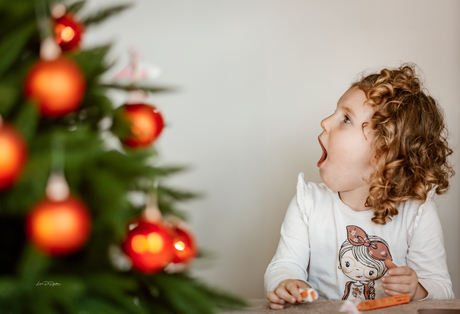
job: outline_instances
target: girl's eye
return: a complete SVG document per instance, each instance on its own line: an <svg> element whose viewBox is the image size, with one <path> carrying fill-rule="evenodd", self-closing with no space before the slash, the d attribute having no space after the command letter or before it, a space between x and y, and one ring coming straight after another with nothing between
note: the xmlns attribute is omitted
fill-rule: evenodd
<svg viewBox="0 0 460 314"><path fill-rule="evenodd" d="M348 124L349 123L351 123L351 121L347 115L345 115L344 118L344 122Z"/></svg>
<svg viewBox="0 0 460 314"><path fill-rule="evenodd" d="M350 266L350 263L347 261L346 260L345 265L347 268Z"/></svg>

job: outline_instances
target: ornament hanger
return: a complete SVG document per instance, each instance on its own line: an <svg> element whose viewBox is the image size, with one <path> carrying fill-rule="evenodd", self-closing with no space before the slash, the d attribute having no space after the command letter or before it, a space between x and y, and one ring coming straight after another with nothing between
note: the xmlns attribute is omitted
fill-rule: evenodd
<svg viewBox="0 0 460 314"><path fill-rule="evenodd" d="M51 16L55 19L57 19L65 15L66 11L66 7L61 3L57 3L53 5L52 4L51 12Z"/></svg>
<svg viewBox="0 0 460 314"><path fill-rule="evenodd" d="M56 201L60 201L64 200L69 197L70 193L70 189L64 175L64 152L62 136L56 132L52 137L51 150L51 172L47 183L46 192L47 197L52 200Z"/></svg>
<svg viewBox="0 0 460 314"><path fill-rule="evenodd" d="M157 193L158 187L158 180L156 180L154 184L154 190L147 195L146 196L146 206L142 214L145 220L149 221L150 222L156 222L162 220L162 215L160 210L159 209Z"/></svg>
<svg viewBox="0 0 460 314"><path fill-rule="evenodd" d="M53 38L52 27L49 16L49 7L45 1L41 0L35 2L35 8L37 19L37 25L41 41L40 48L40 58L43 60L54 60L60 57L62 51L60 47ZM53 6L52 12L55 7L64 6L61 4L57 4ZM65 6L64 11L65 13Z"/></svg>
<svg viewBox="0 0 460 314"><path fill-rule="evenodd" d="M46 1L42 0L38 0L40 1L35 1L35 10L37 18L37 25L39 32L40 37L42 41L45 39L53 36L51 23L49 17L49 6L48 6Z"/></svg>

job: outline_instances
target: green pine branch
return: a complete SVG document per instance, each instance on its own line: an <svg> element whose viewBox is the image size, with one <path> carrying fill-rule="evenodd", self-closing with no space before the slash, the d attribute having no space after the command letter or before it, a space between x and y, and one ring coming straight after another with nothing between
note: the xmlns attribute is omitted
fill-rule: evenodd
<svg viewBox="0 0 460 314"><path fill-rule="evenodd" d="M108 18L120 13L129 8L133 5L131 4L121 4L123 5L118 5L110 7L103 9L96 13L87 17L82 19L82 21L85 25L86 27L98 24L104 21Z"/></svg>
<svg viewBox="0 0 460 314"><path fill-rule="evenodd" d="M144 282L154 293L149 296L157 299L160 297L168 301L167 303L170 307L171 313L198 314L211 314L216 313L218 309L240 309L247 306L247 302L240 298L227 293L223 293L216 289L209 288L197 280L184 273L170 274L161 273L145 277Z"/></svg>
<svg viewBox="0 0 460 314"><path fill-rule="evenodd" d="M40 116L36 104L32 101L26 101L20 109L14 121L14 125L20 130L25 139L30 142L35 135L39 122Z"/></svg>
<svg viewBox="0 0 460 314"><path fill-rule="evenodd" d="M5 72L2 78L0 78L0 90L2 97L0 97L0 113L5 120L14 120L19 111L22 110L22 107L27 101L24 94L24 81L27 74L32 66L38 59L32 55L26 55L15 60L13 65Z"/></svg>
<svg viewBox="0 0 460 314"><path fill-rule="evenodd" d="M122 308L124 313L134 313L144 314L148 312L135 304L133 300L135 294L138 289L138 283L134 278L120 275L116 275L112 273L102 273L89 276L86 278L85 282L88 288L87 295L93 297L97 296L101 299L106 300L112 305L115 305L120 311Z"/></svg>
<svg viewBox="0 0 460 314"><path fill-rule="evenodd" d="M159 207L163 215L167 216L170 215L175 216L185 221L188 220L188 216L182 211L177 208L175 204L178 202L188 201L197 198L204 196L199 193L195 193L187 191L183 191L176 189L171 188L160 185L156 190L158 202Z"/></svg>
<svg viewBox="0 0 460 314"><path fill-rule="evenodd" d="M203 197L203 194L199 193L196 193L188 191L184 191L177 189L160 185L157 192L159 196L163 196L175 201L186 201L197 198Z"/></svg>
<svg viewBox="0 0 460 314"><path fill-rule="evenodd" d="M101 87L120 90L129 91L141 90L145 92L154 93L174 92L178 90L173 88L168 87L154 86L146 86L138 84L125 84L111 83L107 83L105 84L101 84Z"/></svg>
<svg viewBox="0 0 460 314"><path fill-rule="evenodd" d="M87 81L87 85L91 86L93 82L94 83L98 83L97 78L108 70L112 65L105 62L106 56L111 48L111 44L107 44L101 46L69 54L79 65L84 74Z"/></svg>
<svg viewBox="0 0 460 314"><path fill-rule="evenodd" d="M174 204L173 203L169 201L165 201L163 198L159 197L158 200L158 206L163 216L174 216L179 218L185 221L188 219L188 216L183 212L176 208Z"/></svg>
<svg viewBox="0 0 460 314"><path fill-rule="evenodd" d="M86 0L82 0L73 3L66 8L68 12L69 11L75 13L75 14L79 12L84 5L86 4Z"/></svg>
<svg viewBox="0 0 460 314"><path fill-rule="evenodd" d="M0 95L2 95L1 99L0 100L0 113L2 116L6 116L10 111L18 100L21 94L21 92L14 83L9 80L5 79L1 80L0 81Z"/></svg>
<svg viewBox="0 0 460 314"><path fill-rule="evenodd" d="M37 31L37 27L35 21L32 21L13 31L0 41L0 79L4 75L7 70L15 63L22 54L22 51L30 39Z"/></svg>

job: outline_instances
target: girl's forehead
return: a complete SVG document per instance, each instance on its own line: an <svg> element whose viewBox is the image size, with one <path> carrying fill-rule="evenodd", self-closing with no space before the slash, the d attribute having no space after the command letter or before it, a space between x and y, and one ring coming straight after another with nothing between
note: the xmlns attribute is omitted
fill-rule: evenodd
<svg viewBox="0 0 460 314"><path fill-rule="evenodd" d="M340 98L337 104L337 109L345 111L349 113L356 118L365 121L369 119L374 114L375 110L367 101L367 99L363 91L358 89L357 91L353 91L353 95L347 95L348 91Z"/></svg>
<svg viewBox="0 0 460 314"><path fill-rule="evenodd" d="M356 87L354 87L348 90L342 95L337 103L337 107L341 106L344 107L352 107L357 109L357 108L366 106L366 105L370 107L371 106L366 103L367 99L367 98L364 92L360 89Z"/></svg>

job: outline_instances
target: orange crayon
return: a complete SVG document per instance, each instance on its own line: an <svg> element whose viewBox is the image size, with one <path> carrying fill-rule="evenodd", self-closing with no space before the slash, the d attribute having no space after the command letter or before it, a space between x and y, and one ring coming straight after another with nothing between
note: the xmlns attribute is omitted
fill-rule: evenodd
<svg viewBox="0 0 460 314"><path fill-rule="evenodd" d="M365 301L361 303L357 306L358 311L378 309L391 306L403 304L408 303L410 302L410 298L408 294L403 294L401 295L393 296L389 297L381 298L374 300Z"/></svg>

